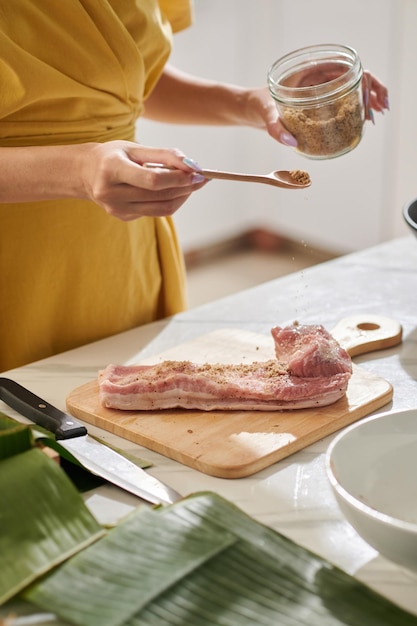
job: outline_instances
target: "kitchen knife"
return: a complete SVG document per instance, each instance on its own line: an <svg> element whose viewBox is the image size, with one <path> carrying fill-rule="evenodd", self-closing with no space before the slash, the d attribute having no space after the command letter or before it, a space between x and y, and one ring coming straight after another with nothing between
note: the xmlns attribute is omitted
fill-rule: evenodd
<svg viewBox="0 0 417 626"><path fill-rule="evenodd" d="M181 499L181 495L124 457L88 435L87 428L70 415L51 405L11 379L0 377L0 399L25 417L55 434L56 439L60 445L70 452L82 465L92 473L133 494L153 504L171 504Z"/></svg>

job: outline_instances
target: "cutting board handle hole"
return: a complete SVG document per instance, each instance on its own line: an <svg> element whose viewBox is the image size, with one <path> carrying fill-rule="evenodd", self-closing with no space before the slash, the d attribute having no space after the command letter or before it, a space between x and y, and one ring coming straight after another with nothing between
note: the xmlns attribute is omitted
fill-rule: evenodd
<svg viewBox="0 0 417 626"><path fill-rule="evenodd" d="M365 322L357 324L357 328L360 330L371 331L375 330L379 330L381 328L379 324L370 322Z"/></svg>

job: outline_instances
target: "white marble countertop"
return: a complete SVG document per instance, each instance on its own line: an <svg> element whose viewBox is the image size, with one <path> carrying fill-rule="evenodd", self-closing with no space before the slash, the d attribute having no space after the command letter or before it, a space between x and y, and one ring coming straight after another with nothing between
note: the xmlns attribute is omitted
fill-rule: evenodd
<svg viewBox="0 0 417 626"><path fill-rule="evenodd" d="M392 317L403 325L403 343L397 347L356 357L355 362L388 380L394 387L394 400L379 411L417 407L417 240L411 235L361 252L352 254L276 280L194 309L170 319L152 324L4 373L65 411L65 397L75 388L94 379L98 370L112 362L130 362L156 354L203 334L221 328L239 328L267 334L274 325L282 325L297 320L301 323L320 323L330 330L341 318L360 313L370 313ZM339 510L329 486L324 467L324 455L332 437L328 437L250 477L237 479L220 479L201 473L151 451L89 426L89 431L152 463L150 472L184 495L205 490L214 491L233 502L250 515L332 562L413 613L417 614L416 576L384 559L362 540L345 520ZM105 521L117 505L120 516L129 511L140 501L107 485L86 496L87 504ZM13 416L18 415L1 402L0 410Z"/></svg>

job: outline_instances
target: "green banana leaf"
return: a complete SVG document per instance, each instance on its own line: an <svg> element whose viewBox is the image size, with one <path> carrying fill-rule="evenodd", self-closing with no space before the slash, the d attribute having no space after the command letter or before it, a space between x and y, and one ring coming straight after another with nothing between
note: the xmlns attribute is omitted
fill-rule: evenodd
<svg viewBox="0 0 417 626"><path fill-rule="evenodd" d="M33 437L31 431L27 426L16 421L4 414L0 412L0 461L23 451L30 449L33 445Z"/></svg>
<svg viewBox="0 0 417 626"><path fill-rule="evenodd" d="M0 461L0 605L57 565L102 536L105 532L92 515L84 503L80 495L61 468L36 447L29 448Z"/></svg>
<svg viewBox="0 0 417 626"><path fill-rule="evenodd" d="M171 506L137 510L99 541L80 552L26 592L24 597L71 623L82 626L298 626L417 626L417 617L409 614L344 572L269 528L253 520L231 503L212 493L199 493Z"/></svg>
<svg viewBox="0 0 417 626"><path fill-rule="evenodd" d="M0 624L3 626L71 626L69 623L62 620L51 612L40 610L35 612L33 604L19 598L15 598L0 607Z"/></svg>
<svg viewBox="0 0 417 626"><path fill-rule="evenodd" d="M61 466L79 491L84 492L98 487L106 482L102 477L94 475L88 470L64 447L55 439L55 435L39 425L24 424L0 412L0 460L24 450L28 449L36 443L53 450L58 454L61 460ZM126 452L96 437L97 440L125 457L142 469L150 467L151 463Z"/></svg>

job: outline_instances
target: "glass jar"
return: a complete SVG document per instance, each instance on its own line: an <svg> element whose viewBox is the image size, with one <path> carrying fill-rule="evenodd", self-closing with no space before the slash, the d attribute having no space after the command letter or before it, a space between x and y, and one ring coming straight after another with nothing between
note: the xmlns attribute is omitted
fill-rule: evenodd
<svg viewBox="0 0 417 626"><path fill-rule="evenodd" d="M287 129L297 140L297 151L308 157L316 159L326 159L336 157L348 152L357 146L363 136L365 117L362 89L363 68L357 53L352 47L334 44L322 44L299 49L277 60L268 71L268 80L269 90L276 103L281 120Z"/></svg>

